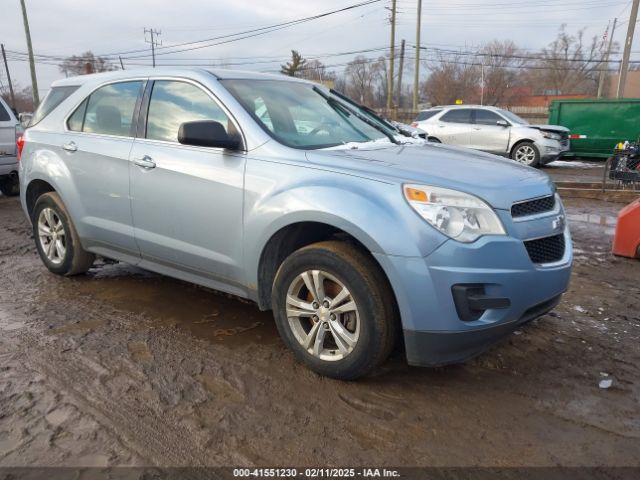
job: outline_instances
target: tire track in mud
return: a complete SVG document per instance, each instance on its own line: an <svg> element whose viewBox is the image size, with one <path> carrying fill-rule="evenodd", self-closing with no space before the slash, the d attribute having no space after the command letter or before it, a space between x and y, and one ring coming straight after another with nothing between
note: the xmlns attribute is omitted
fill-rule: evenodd
<svg viewBox="0 0 640 480"><path fill-rule="evenodd" d="M42 373L56 390L67 392L80 410L88 412L115 437L119 438L124 445L150 464L184 466L222 465L248 461L237 454L215 454L198 441L199 433L182 425L182 419L176 416L165 402L155 406L166 407L158 409L145 402L144 396L139 396L139 386L149 382L149 378L130 361L128 365L119 360L110 366L105 366L102 361L88 357L77 350L73 351L65 347L60 350L43 345L41 333L23 332L21 342L29 353L32 366ZM198 368L202 373L204 365L220 374L228 368L245 373L250 369L253 377L260 376L264 382L268 375L246 366L245 362L226 355L218 355L214 361L209 350L198 345L198 358L203 365ZM172 345L162 345L162 352L170 358L184 359L184 351L194 351L193 339L182 338L180 333L172 338ZM128 321L116 314L103 315L105 328L124 334L128 329ZM222 399L229 396L230 388L220 387L225 375L215 377L214 384L210 380L208 391L217 391ZM239 401L241 394L236 394L235 399Z"/></svg>

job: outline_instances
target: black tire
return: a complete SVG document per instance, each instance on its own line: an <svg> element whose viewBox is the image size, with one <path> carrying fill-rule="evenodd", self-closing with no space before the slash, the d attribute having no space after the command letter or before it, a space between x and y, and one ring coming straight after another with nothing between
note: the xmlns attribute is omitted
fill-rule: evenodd
<svg viewBox="0 0 640 480"><path fill-rule="evenodd" d="M533 142L524 141L517 144L513 149L511 153L511 158L519 163L529 166L534 167L538 167L540 164L540 153L538 149ZM531 161L520 161L517 159L518 153L526 151L526 149L530 149L533 153L533 157Z"/></svg>
<svg viewBox="0 0 640 480"><path fill-rule="evenodd" d="M365 376L387 359L395 345L400 328L395 299L385 275L375 261L366 253L352 244L340 241L326 241L313 244L298 250L292 254L282 263L275 277L272 294L272 306L277 327L284 342L293 352L298 360L320 375L343 380L352 380ZM289 289L299 278L300 274L312 270L321 270L334 277L347 288L357 306L357 315L359 326L359 335L355 344L350 353L338 360L324 360L310 353L297 339L287 316L287 296Z"/></svg>
<svg viewBox="0 0 640 480"><path fill-rule="evenodd" d="M95 255L83 250L75 227L62 201L56 192L50 192L44 194L38 198L34 208L32 220L34 238L38 252L45 266L53 273L60 275L70 276L85 273L93 264L95 260ZM64 236L64 242L65 252L60 258L60 262L54 262L49 258L44 250L45 246L40 237L38 224L41 213L46 209L50 209L62 225Z"/></svg>
<svg viewBox="0 0 640 480"><path fill-rule="evenodd" d="M17 175L8 175L6 176L0 177L0 191L3 195L8 196L15 196L19 195L19 180Z"/></svg>

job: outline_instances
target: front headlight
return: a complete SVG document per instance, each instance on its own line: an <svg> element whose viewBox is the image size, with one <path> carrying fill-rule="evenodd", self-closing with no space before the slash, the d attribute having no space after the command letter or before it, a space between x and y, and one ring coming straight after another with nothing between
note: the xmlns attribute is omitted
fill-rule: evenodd
<svg viewBox="0 0 640 480"><path fill-rule="evenodd" d="M438 230L451 238L458 241L468 243L474 241L483 235L506 235L504 227L493 209L482 200L472 195L454 190L429 186L406 184L403 188L404 195L407 201L421 217Z"/></svg>
<svg viewBox="0 0 640 480"><path fill-rule="evenodd" d="M561 135L556 133L541 131L543 137L549 139L557 140L561 140Z"/></svg>

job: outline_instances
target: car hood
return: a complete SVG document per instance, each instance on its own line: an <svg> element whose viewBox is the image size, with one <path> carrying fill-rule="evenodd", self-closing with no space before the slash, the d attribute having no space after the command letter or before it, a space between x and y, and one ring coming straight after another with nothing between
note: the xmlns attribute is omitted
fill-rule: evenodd
<svg viewBox="0 0 640 480"><path fill-rule="evenodd" d="M483 199L495 208L509 210L513 202L551 194L554 190L553 184L547 175L533 168L520 165L509 159L468 149L448 146L440 144L427 144L423 146L410 146L396 145L385 147L336 150L316 150L307 152L307 157L310 162L323 167L378 180L402 183L415 183L455 189L475 195Z"/></svg>

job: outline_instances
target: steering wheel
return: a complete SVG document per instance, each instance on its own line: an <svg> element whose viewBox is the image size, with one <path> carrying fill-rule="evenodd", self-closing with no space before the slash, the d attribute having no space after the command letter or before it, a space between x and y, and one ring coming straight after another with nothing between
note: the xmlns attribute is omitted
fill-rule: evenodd
<svg viewBox="0 0 640 480"><path fill-rule="evenodd" d="M336 124L325 121L321 121L321 123L310 131L307 135L316 135L321 132L325 131L330 134L331 134L333 129L334 129Z"/></svg>

